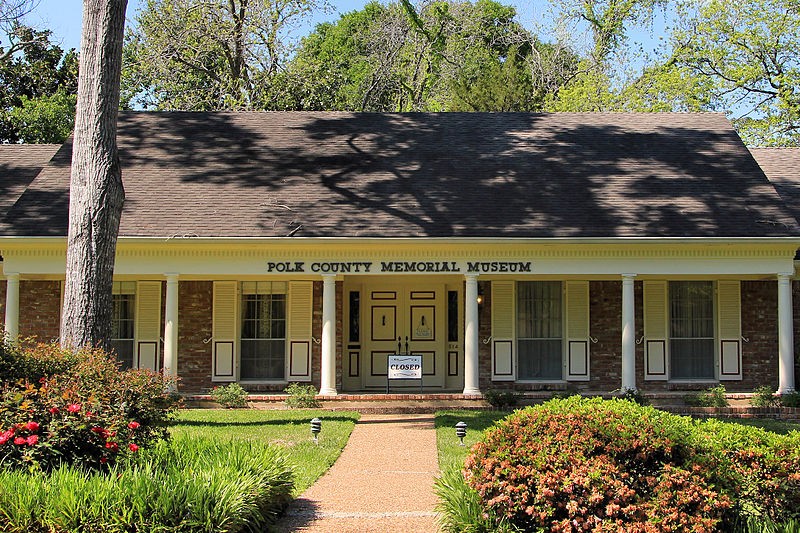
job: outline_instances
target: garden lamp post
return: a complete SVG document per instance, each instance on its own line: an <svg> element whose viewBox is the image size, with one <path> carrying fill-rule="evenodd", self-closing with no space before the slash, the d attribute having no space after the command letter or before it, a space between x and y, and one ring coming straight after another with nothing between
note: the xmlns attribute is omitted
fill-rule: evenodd
<svg viewBox="0 0 800 533"><path fill-rule="evenodd" d="M463 440L466 435L467 431L467 425L464 421L460 421L455 425L456 431L456 436L459 438L461 446L465 446Z"/></svg>
<svg viewBox="0 0 800 533"><path fill-rule="evenodd" d="M313 418L310 423L310 428L315 444L318 444L318 435L321 431L321 420L318 418Z"/></svg>

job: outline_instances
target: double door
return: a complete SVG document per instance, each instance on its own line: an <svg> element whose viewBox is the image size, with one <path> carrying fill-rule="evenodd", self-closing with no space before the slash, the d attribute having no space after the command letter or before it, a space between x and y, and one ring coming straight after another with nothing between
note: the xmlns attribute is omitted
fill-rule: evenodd
<svg viewBox="0 0 800 533"><path fill-rule="evenodd" d="M408 353L422 356L423 386L427 388L443 388L445 384L446 320L445 314L446 308L445 304L446 292L443 284L406 284L400 283L367 286L365 292L365 328L362 370L365 389L386 388L388 355L398 353ZM419 381L391 381L392 390L407 388L419 388Z"/></svg>

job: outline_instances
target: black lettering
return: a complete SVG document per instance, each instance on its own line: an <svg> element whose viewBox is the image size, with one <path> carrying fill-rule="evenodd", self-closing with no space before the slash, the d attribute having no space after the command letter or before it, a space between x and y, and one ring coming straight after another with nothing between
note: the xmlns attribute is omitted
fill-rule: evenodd
<svg viewBox="0 0 800 533"><path fill-rule="evenodd" d="M529 262L520 262L519 264L521 273L522 272L526 272L530 273L531 271L531 263Z"/></svg>
<svg viewBox="0 0 800 533"><path fill-rule="evenodd" d="M468 262L467 265L467 270L470 272L475 272L479 270L479 263L475 262L476 263Z"/></svg>

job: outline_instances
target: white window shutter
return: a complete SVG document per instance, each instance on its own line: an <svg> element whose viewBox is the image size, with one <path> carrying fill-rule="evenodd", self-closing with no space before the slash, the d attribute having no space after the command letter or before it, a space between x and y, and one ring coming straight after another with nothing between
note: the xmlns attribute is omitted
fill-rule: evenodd
<svg viewBox="0 0 800 533"><path fill-rule="evenodd" d="M313 303L313 282L289 282L288 307L288 315L289 319L288 330L289 334L288 345L288 352L287 373L289 381L311 381L312 366L311 362Z"/></svg>
<svg viewBox="0 0 800 533"><path fill-rule="evenodd" d="M161 305L162 285L161 281L138 281L136 288L135 339L134 367L156 371L160 370L161 366L160 355L160 340L162 324L161 317Z"/></svg>
<svg viewBox="0 0 800 533"><path fill-rule="evenodd" d="M492 316L491 320L492 330L492 381L514 381L516 377L515 350L515 283L511 281L492 281L491 286L491 308Z"/></svg>
<svg viewBox="0 0 800 533"><path fill-rule="evenodd" d="M668 285L666 281L644 281L644 333L645 337L644 374L645 380L668 380L668 322L667 293Z"/></svg>
<svg viewBox="0 0 800 533"><path fill-rule="evenodd" d="M213 339L212 366L212 382L228 382L236 380L237 370L236 344L238 320L237 315L237 295L238 281L214 281L213 286L213 316L212 335Z"/></svg>
<svg viewBox="0 0 800 533"><path fill-rule="evenodd" d="M718 337L720 343L719 356L719 380L742 380L741 329L741 302L740 281L717 281Z"/></svg>
<svg viewBox="0 0 800 533"><path fill-rule="evenodd" d="M589 281L566 281L566 301L567 365L566 380L571 381L589 381L590 377L589 320Z"/></svg>

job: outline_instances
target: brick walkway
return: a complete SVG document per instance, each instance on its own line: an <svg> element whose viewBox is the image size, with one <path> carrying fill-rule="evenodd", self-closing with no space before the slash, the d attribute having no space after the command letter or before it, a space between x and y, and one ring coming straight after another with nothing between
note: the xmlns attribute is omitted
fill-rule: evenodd
<svg viewBox="0 0 800 533"><path fill-rule="evenodd" d="M438 471L433 415L363 415L357 424L342 454L331 469L290 506L284 518L275 529L280 532L291 532L295 531L329 533L364 532L438 532L434 509L436 498L433 492L433 480Z"/></svg>

